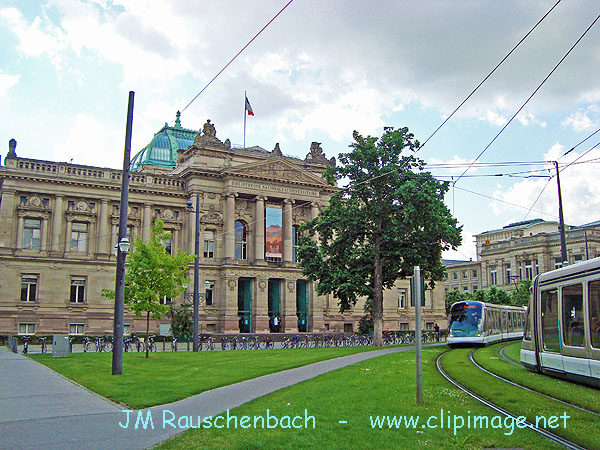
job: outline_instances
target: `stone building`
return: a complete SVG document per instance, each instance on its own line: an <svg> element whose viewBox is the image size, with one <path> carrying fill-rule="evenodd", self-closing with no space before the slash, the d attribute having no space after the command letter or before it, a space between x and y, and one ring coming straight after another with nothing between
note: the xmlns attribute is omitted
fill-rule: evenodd
<svg viewBox="0 0 600 450"><path fill-rule="evenodd" d="M173 238L164 245L171 250L182 248L193 254L196 232L200 237L200 329L202 333L274 332L273 317L279 316L281 333L355 331L364 311L362 303L349 313L339 314L337 299L316 294L313 284L304 278L296 263L296 248L299 225L317 215L335 189L323 180L324 169L336 159L327 159L319 144L313 141L305 160L283 155L277 143L271 152L260 147L236 148L218 138L214 125L207 121L201 132L183 128L178 114L174 126L165 124L146 147L132 158L129 197L128 236L150 239L150 227L154 220L161 219ZM100 295L103 288L114 288L121 179L121 170L17 157L14 138L4 164L0 169L0 334L45 334L62 333L95 335L112 333L113 302ZM414 308L410 304L408 280L399 280L394 288L384 293L384 329L414 329ZM427 303L423 315L423 326L431 328L436 321L445 328L442 287L426 293ZM125 334L145 330L145 322L125 309ZM168 333L169 320L152 321L153 333ZM195 230L195 214L185 208L189 200L195 209L199 195L200 229ZM180 298L163 300L179 303L187 300L195 287L189 286Z"/></svg>
<svg viewBox="0 0 600 450"><path fill-rule="evenodd" d="M493 286L509 291L514 290L522 278L531 280L538 274L562 267L558 222L535 219L510 224L502 228L481 233L476 236L477 261L445 261L446 270L445 291L456 290L472 293L479 289L488 289ZM594 222L578 226L565 226L565 233L568 263L572 264L584 260L600 256L600 222Z"/></svg>

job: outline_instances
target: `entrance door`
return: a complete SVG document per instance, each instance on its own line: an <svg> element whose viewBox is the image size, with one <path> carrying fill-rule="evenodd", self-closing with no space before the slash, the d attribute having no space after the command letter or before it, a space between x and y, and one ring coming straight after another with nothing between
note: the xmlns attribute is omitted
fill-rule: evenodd
<svg viewBox="0 0 600 450"><path fill-rule="evenodd" d="M297 280L296 291L296 300L298 323L298 328L299 332L308 332L308 285L306 280Z"/></svg>
<svg viewBox="0 0 600 450"><path fill-rule="evenodd" d="M268 282L268 306L269 324L269 328L271 332L279 332L281 328L281 280L270 279Z"/></svg>
<svg viewBox="0 0 600 450"><path fill-rule="evenodd" d="M240 333L252 333L252 279L248 278L239 278L238 283L238 305L239 327Z"/></svg>

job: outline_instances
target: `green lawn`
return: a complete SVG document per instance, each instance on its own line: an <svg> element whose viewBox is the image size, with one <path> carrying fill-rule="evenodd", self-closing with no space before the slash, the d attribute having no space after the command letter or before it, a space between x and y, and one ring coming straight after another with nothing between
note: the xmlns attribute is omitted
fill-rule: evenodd
<svg viewBox="0 0 600 450"><path fill-rule="evenodd" d="M550 431L580 444L587 448L599 448L600 424L598 417L552 400L511 385L481 371L470 362L468 356L472 349L457 349L444 356L443 365L449 375L456 379L459 383L501 407L520 416L526 416L530 422L536 423L536 417L543 416L547 419L552 416L559 417L565 414L569 417L566 421L562 418L556 422L557 428L552 427L546 428ZM498 354L498 345L476 351L476 361L486 368L495 365L501 365L508 371L526 371L522 374L533 376L538 384L545 384L549 381L560 381L532 373L525 373L527 371L502 360ZM580 392L581 386L571 384L567 385L563 384L562 389L571 393Z"/></svg>
<svg viewBox="0 0 600 450"><path fill-rule="evenodd" d="M351 354L380 349L372 347L343 347L333 348L246 351L180 352L165 352L151 353L147 360L144 353L123 353L123 376L111 376L112 353L73 353L67 358L54 358L47 354L30 355L33 359L47 366L66 377L105 397L131 408L138 409L173 402L205 391L272 373Z"/></svg>
<svg viewBox="0 0 600 450"><path fill-rule="evenodd" d="M504 361L498 352L503 343L488 347L479 349L474 354L475 360L484 368L498 375L529 388L574 404L584 408L600 412L600 390L541 374L533 372L523 367L519 367ZM509 346L504 353L513 360L515 349L520 350L520 341Z"/></svg>
<svg viewBox="0 0 600 450"><path fill-rule="evenodd" d="M490 421L495 413L464 395L442 378L435 367L435 359L446 348L431 348L423 351L424 406L415 406L415 351L382 356L337 370L259 398L229 412L230 416L244 417L266 416L267 411L278 418L310 415L315 417L314 429L310 421L307 428L290 429L278 427L274 429L250 428L197 429L189 430L159 446L159 450L188 449L211 449L224 448L236 450L265 449L411 449L422 448L441 449L521 448L532 449L555 449L561 447L529 430L508 427L502 428L467 429L467 419L479 415L488 416ZM378 416L419 416L419 422L415 427L402 425L390 429L386 422L381 428L372 426L372 419ZM441 428L439 419L441 408L446 416L459 417L465 421L465 426L454 433L453 427ZM431 429L425 425L430 416L430 421ZM458 418L450 423L459 425Z"/></svg>

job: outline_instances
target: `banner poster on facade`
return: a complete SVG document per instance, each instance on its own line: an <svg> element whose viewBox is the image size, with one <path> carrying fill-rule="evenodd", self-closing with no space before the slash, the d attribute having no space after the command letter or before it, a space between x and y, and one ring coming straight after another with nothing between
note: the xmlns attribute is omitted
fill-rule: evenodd
<svg viewBox="0 0 600 450"><path fill-rule="evenodd" d="M265 207L265 214L266 218L265 223L265 243L266 245L265 258L282 258L282 207Z"/></svg>

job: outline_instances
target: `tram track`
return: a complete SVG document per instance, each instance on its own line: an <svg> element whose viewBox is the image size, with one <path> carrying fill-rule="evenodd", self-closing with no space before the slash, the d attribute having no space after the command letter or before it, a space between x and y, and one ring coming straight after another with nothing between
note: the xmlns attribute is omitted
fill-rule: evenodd
<svg viewBox="0 0 600 450"><path fill-rule="evenodd" d="M513 420L518 420L519 416L501 407L472 391L461 384L445 372L441 364L442 357L452 350L448 350L440 355L436 360L436 366L441 375L453 385L477 401L504 416L513 418ZM585 450L586 448L565 438L537 426L526 420L521 422L533 431L553 441L570 449L579 450ZM492 373L482 368L471 357L471 361L479 368L490 374ZM537 394L541 394L536 391L531 391ZM496 378L502 378L493 374ZM530 388L523 388L528 390ZM504 381L509 381L504 379Z"/></svg>
<svg viewBox="0 0 600 450"><path fill-rule="evenodd" d="M512 343L508 343L510 344L505 345L500 349L499 353L502 358L506 361L510 363L519 367L523 367L521 364L515 361L504 354L504 350L509 346L513 344Z"/></svg>
<svg viewBox="0 0 600 450"><path fill-rule="evenodd" d="M476 362L473 356L476 350L472 350L469 355L470 360L477 368L490 375L502 381L511 385L522 389L539 395L562 404L566 406L572 407L584 412L600 417L600 413L595 411L589 410L580 406L563 400L549 395L534 389L521 385L496 374L486 369Z"/></svg>

